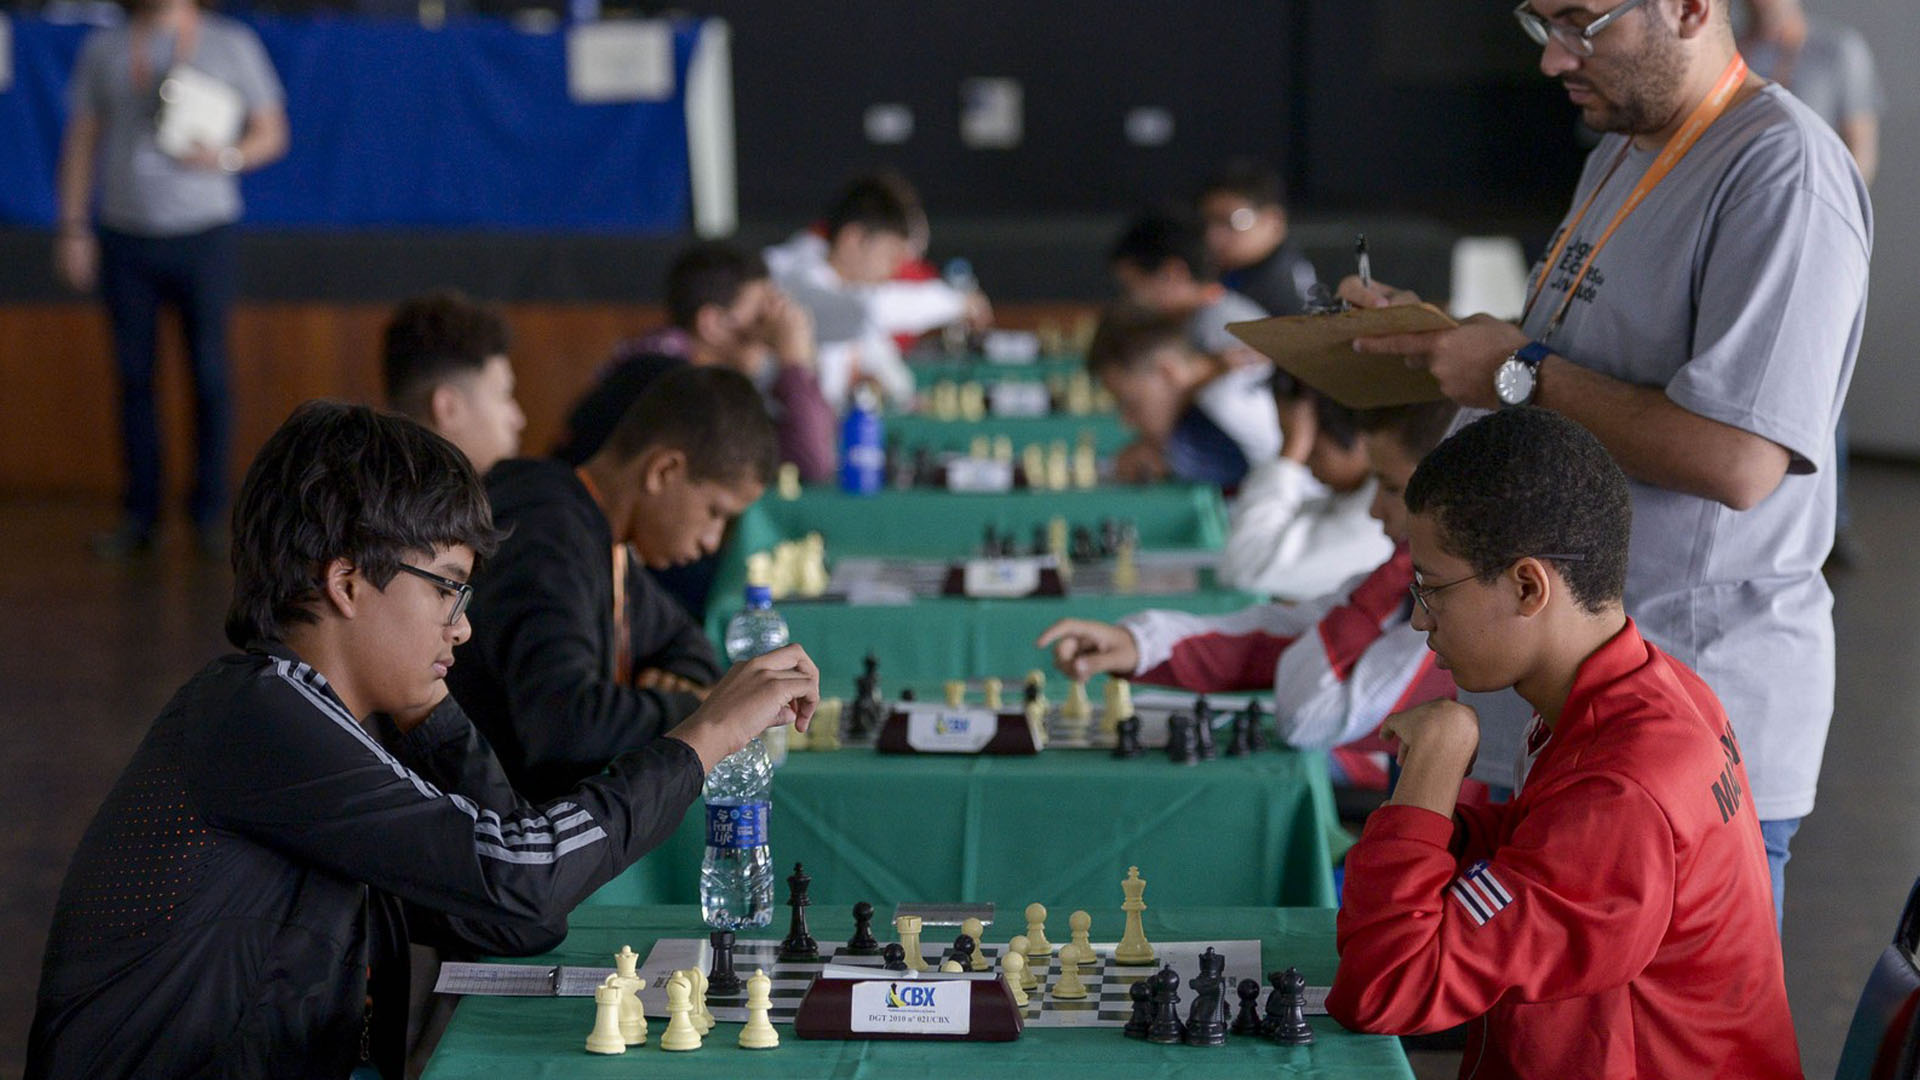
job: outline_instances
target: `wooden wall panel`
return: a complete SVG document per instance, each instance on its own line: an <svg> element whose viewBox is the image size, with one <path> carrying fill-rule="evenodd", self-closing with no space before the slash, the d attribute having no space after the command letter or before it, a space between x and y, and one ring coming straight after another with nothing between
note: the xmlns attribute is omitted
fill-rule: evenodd
<svg viewBox="0 0 1920 1080"><path fill-rule="evenodd" d="M0 495L116 495L121 487L116 389L106 317L97 304L0 304ZM383 304L251 303L236 309L230 336L235 422L232 482L236 485L251 457L287 414L301 402L318 396L369 403L380 401L379 336L389 309ZM530 452L544 452L559 437L567 406L586 388L618 342L659 325L663 316L656 306L616 304L502 304L511 329L519 399L529 419L523 445ZM190 463L191 411L184 356L171 323L163 329L158 391L169 511L179 505ZM1026 305L998 310L1003 325L1032 327L1042 320L1067 321L1086 310L1085 305Z"/></svg>

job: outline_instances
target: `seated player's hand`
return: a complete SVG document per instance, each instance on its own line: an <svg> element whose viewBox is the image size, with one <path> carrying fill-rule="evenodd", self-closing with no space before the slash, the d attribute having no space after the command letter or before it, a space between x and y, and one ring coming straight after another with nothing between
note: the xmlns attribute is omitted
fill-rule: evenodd
<svg viewBox="0 0 1920 1080"><path fill-rule="evenodd" d="M1121 450L1114 458L1114 475L1121 483L1140 484L1154 483L1165 479L1170 471L1160 450L1152 444L1143 440L1137 440Z"/></svg>
<svg viewBox="0 0 1920 1080"><path fill-rule="evenodd" d="M1381 734L1394 749L1397 761L1410 768L1420 758L1457 765L1462 775L1470 768L1477 753L1480 731L1477 713L1470 707L1453 700L1442 699L1425 703L1388 717L1381 726Z"/></svg>
<svg viewBox="0 0 1920 1080"><path fill-rule="evenodd" d="M818 669L799 644L790 644L780 649L734 664L711 689L702 705L667 734L693 747L707 771L771 727L790 723L805 732L820 698Z"/></svg>
<svg viewBox="0 0 1920 1080"><path fill-rule="evenodd" d="M692 694L704 700L710 691L706 686L672 672L656 668L645 668L636 673L633 680L633 687L640 689L651 689Z"/></svg>
<svg viewBox="0 0 1920 1080"><path fill-rule="evenodd" d="M992 306L985 294L976 290L966 294L963 320L968 329L975 331L983 331L993 326L994 318Z"/></svg>
<svg viewBox="0 0 1920 1080"><path fill-rule="evenodd" d="M1314 400L1310 395L1303 394L1284 400L1278 408L1282 435L1281 457L1303 465L1307 463L1317 438L1318 416Z"/></svg>
<svg viewBox="0 0 1920 1080"><path fill-rule="evenodd" d="M772 290L763 310L759 330L759 337L773 352L777 362L812 369L816 359L814 324L810 312L783 292Z"/></svg>
<svg viewBox="0 0 1920 1080"><path fill-rule="evenodd" d="M1349 275L1340 282L1336 296L1357 308L1371 308L1420 303L1420 297L1411 290L1399 289L1376 280L1364 285L1358 275Z"/></svg>
<svg viewBox="0 0 1920 1080"><path fill-rule="evenodd" d="M1083 681L1096 674L1115 674L1130 678L1134 672L1139 660L1138 646L1131 633L1120 626L1087 620L1069 618L1058 621L1046 629L1036 643L1041 648L1051 648L1056 668L1075 681Z"/></svg>

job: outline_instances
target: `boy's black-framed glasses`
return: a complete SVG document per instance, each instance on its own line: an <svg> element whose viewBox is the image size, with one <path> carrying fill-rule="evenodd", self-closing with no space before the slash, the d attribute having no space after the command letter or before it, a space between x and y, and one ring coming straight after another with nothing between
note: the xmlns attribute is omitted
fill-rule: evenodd
<svg viewBox="0 0 1920 1080"><path fill-rule="evenodd" d="M452 608L445 625L454 626L466 612L471 601L473 591L470 584L457 581L405 563L399 563L397 568L427 581L454 598Z"/></svg>
<svg viewBox="0 0 1920 1080"><path fill-rule="evenodd" d="M1435 615L1429 603L1429 598L1440 592L1481 576L1477 572L1449 582L1430 586L1421 583L1416 572L1414 583L1409 585L1409 592L1422 610L1431 618ZM1533 558L1544 561L1579 562L1584 561L1584 554L1538 554L1521 558Z"/></svg>

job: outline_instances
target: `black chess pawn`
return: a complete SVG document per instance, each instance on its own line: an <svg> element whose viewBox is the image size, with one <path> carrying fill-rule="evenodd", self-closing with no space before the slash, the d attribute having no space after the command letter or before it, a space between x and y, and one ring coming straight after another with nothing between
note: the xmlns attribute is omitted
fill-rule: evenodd
<svg viewBox="0 0 1920 1080"><path fill-rule="evenodd" d="M1239 718L1244 721L1246 727L1248 748L1250 752L1257 752L1265 749L1265 738L1263 731L1265 717L1259 701L1249 701Z"/></svg>
<svg viewBox="0 0 1920 1080"><path fill-rule="evenodd" d="M1168 720L1167 755L1174 764L1196 764L1199 758L1194 718L1183 714L1172 714Z"/></svg>
<svg viewBox="0 0 1920 1080"><path fill-rule="evenodd" d="M803 864L796 862L794 873L786 879L790 888L788 903L792 910L789 933L779 946L778 959L782 961L811 961L819 959L818 943L808 930L804 909L811 904L809 893L811 877L804 873Z"/></svg>
<svg viewBox="0 0 1920 1080"><path fill-rule="evenodd" d="M1124 1028L1124 1034L1130 1038L1146 1039L1152 1024L1152 1014L1150 978L1135 981L1130 987L1128 992L1132 1007L1132 1013Z"/></svg>
<svg viewBox="0 0 1920 1080"><path fill-rule="evenodd" d="M903 946L896 942L885 945L882 951L883 965L884 970L899 971L904 971L908 970Z"/></svg>
<svg viewBox="0 0 1920 1080"><path fill-rule="evenodd" d="M1272 1026L1271 1037L1275 1042L1284 1045L1308 1045L1314 1042L1315 1036L1305 1016L1305 980L1295 968L1290 968L1270 976L1279 1000L1279 1016L1271 1015L1273 997L1269 998L1270 1008L1269 1022Z"/></svg>
<svg viewBox="0 0 1920 1080"><path fill-rule="evenodd" d="M1098 550L1091 531L1083 525L1072 528L1069 550L1073 562L1090 562L1098 558Z"/></svg>
<svg viewBox="0 0 1920 1080"><path fill-rule="evenodd" d="M877 672L877 659L870 651L863 660L863 673L856 679L856 697L846 712L846 736L851 741L870 740L885 719Z"/></svg>
<svg viewBox="0 0 1920 1080"><path fill-rule="evenodd" d="M1122 718L1116 725L1115 745L1112 752L1114 757L1124 759L1137 758L1142 752L1140 737L1141 721L1136 715Z"/></svg>
<svg viewBox="0 0 1920 1080"><path fill-rule="evenodd" d="M1101 558L1111 558L1116 556L1121 535L1118 522L1110 517L1103 517L1099 525L1099 545Z"/></svg>
<svg viewBox="0 0 1920 1080"><path fill-rule="evenodd" d="M1031 534L1032 539L1028 554L1035 556L1042 556L1050 553L1050 546L1047 528L1043 525L1035 525Z"/></svg>
<svg viewBox="0 0 1920 1080"><path fill-rule="evenodd" d="M1196 1046L1216 1046L1225 1044L1228 1024L1224 1018L1222 1008L1226 982L1221 974L1225 957L1210 948L1200 957L1200 973L1187 983L1194 992L1194 998L1184 1037L1186 1044Z"/></svg>
<svg viewBox="0 0 1920 1080"><path fill-rule="evenodd" d="M916 701L916 695L914 690L910 687L904 687L899 693L899 701L909 703Z"/></svg>
<svg viewBox="0 0 1920 1080"><path fill-rule="evenodd" d="M1239 1011L1231 1026L1231 1032L1235 1035L1259 1035L1263 1033L1263 1021L1259 1011L1258 999L1260 984L1255 980L1248 978L1240 981L1237 987L1237 993L1240 1003Z"/></svg>
<svg viewBox="0 0 1920 1080"><path fill-rule="evenodd" d="M977 946L975 940L971 935L963 933L955 938L949 958L958 964L963 972L971 971Z"/></svg>
<svg viewBox="0 0 1920 1080"><path fill-rule="evenodd" d="M986 524L980 550L983 557L990 558L997 557L1000 553L1001 542L999 532L994 524Z"/></svg>
<svg viewBox="0 0 1920 1080"><path fill-rule="evenodd" d="M1194 706L1194 729L1198 759L1211 761L1217 757L1217 752L1213 722L1214 712L1204 695L1197 697Z"/></svg>
<svg viewBox="0 0 1920 1080"><path fill-rule="evenodd" d="M938 467L931 450L925 446L920 446L913 451L913 486L919 487L934 486L938 483Z"/></svg>
<svg viewBox="0 0 1920 1080"><path fill-rule="evenodd" d="M1161 1044L1179 1044L1184 1040L1185 1029L1178 1012L1180 978L1169 965L1151 978L1152 1019L1147 1038L1151 1042Z"/></svg>
<svg viewBox="0 0 1920 1080"><path fill-rule="evenodd" d="M736 973L734 963L735 933L730 930L715 930L710 933L710 944L714 955L708 978L708 992L710 996L729 997L740 995L744 989L744 982Z"/></svg>
<svg viewBox="0 0 1920 1080"><path fill-rule="evenodd" d="M855 904L852 909L855 931L843 950L846 954L856 956L869 956L879 954L881 950L879 943L872 932L871 925L874 915L874 907L870 902L862 901Z"/></svg>
<svg viewBox="0 0 1920 1080"><path fill-rule="evenodd" d="M1245 756L1252 753L1251 736L1247 728L1246 716L1244 712L1235 715L1232 724L1232 736L1225 754L1229 757Z"/></svg>

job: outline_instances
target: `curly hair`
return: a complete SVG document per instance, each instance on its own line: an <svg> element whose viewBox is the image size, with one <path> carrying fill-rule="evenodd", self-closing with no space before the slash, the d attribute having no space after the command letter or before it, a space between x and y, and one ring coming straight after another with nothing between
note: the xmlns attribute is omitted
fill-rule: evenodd
<svg viewBox="0 0 1920 1080"><path fill-rule="evenodd" d="M237 647L281 639L292 624L318 621L310 606L319 598L325 566L337 558L348 558L376 588L386 588L406 555L461 543L473 549L477 562L493 554L504 534L493 523L487 497L466 456L446 440L407 418L366 407L312 400L298 407L268 440L250 466L234 509L231 557L235 581L225 627L228 639Z"/></svg>
<svg viewBox="0 0 1920 1080"><path fill-rule="evenodd" d="M1405 490L1408 511L1436 518L1444 549L1470 563L1482 581L1490 582L1520 558L1535 557L1552 562L1579 605L1595 614L1622 598L1626 578L1632 514L1626 476L1593 434L1571 420L1541 408L1501 409L1472 423L1438 445L1421 462ZM1576 558L1546 559L1554 554Z"/></svg>

